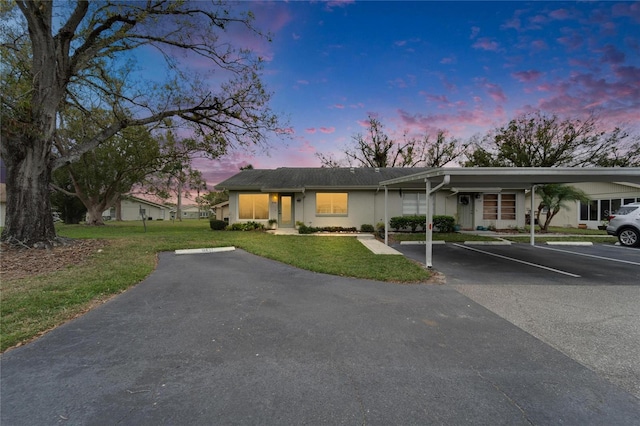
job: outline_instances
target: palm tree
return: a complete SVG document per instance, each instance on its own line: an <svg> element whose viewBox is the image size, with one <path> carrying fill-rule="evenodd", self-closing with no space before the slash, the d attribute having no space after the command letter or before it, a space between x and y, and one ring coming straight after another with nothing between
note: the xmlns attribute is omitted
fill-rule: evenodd
<svg viewBox="0 0 640 426"><path fill-rule="evenodd" d="M540 196L541 201L538 207L538 215L541 231L546 232L551 221L556 214L563 208L568 208L568 203L578 201L585 203L590 200L585 192L577 188L562 184L547 184L536 188L536 193ZM546 218L544 224L540 221L540 214L545 207L547 209Z"/></svg>

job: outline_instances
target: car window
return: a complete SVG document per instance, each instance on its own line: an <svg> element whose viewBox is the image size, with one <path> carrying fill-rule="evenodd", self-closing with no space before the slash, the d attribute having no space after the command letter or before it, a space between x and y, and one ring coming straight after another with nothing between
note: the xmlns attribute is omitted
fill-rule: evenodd
<svg viewBox="0 0 640 426"><path fill-rule="evenodd" d="M640 207L636 206L623 206L613 215L627 215L636 210Z"/></svg>

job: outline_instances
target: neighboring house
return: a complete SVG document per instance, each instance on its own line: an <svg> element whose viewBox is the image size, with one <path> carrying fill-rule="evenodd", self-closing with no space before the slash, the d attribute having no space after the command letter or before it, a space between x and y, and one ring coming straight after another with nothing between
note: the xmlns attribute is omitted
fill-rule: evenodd
<svg viewBox="0 0 640 426"><path fill-rule="evenodd" d="M4 226L6 213L6 184L4 183L0 183L0 226Z"/></svg>
<svg viewBox="0 0 640 426"><path fill-rule="evenodd" d="M215 219L224 221L229 222L229 201L224 201L213 206L212 209L212 214Z"/></svg>
<svg viewBox="0 0 640 426"><path fill-rule="evenodd" d="M567 208L562 210L551 220L551 226L572 227L577 227L580 225L585 225L591 229L596 229L602 222L607 220L609 214L613 213L622 205L637 201L640 201L640 184L626 183L585 182L568 184L582 190L588 195L591 200L589 203L582 203L578 201L569 202ZM539 196L536 196L535 206L537 207L540 201ZM530 194L527 194L527 200L530 200ZM544 220L544 212L541 219Z"/></svg>
<svg viewBox="0 0 640 426"><path fill-rule="evenodd" d="M129 195L124 197L113 207L103 213L103 217L107 220L120 220L125 221L142 220L141 214L144 214L147 220L168 220L169 216L168 212L169 210L167 206Z"/></svg>
<svg viewBox="0 0 640 426"><path fill-rule="evenodd" d="M210 210L202 209L197 205L186 205L181 208L181 213L182 219L189 219L208 218L211 214ZM175 207L170 210L172 220L176 218L177 211Z"/></svg>
<svg viewBox="0 0 640 426"><path fill-rule="evenodd" d="M407 215L422 215L426 213L426 196L423 190L396 188L388 190L388 203L385 207L385 190L379 182L399 178L430 170L426 168L279 168L274 170L246 169L215 186L217 190L229 190L229 223L255 221L266 225L270 219L276 219L279 227L294 227L297 221L315 227L334 226L359 228L364 224L384 223L386 207L388 217ZM461 191L450 189L439 191L434 198L434 214L454 216L463 229L474 229L479 226L500 228L521 227L525 226L525 189L505 190L498 188L472 188Z"/></svg>

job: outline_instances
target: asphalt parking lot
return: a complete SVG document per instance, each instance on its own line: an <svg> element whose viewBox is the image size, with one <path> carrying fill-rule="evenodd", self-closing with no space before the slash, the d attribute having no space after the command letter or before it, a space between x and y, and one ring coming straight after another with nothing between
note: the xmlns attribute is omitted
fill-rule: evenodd
<svg viewBox="0 0 640 426"><path fill-rule="evenodd" d="M448 244L433 246L433 267L445 275L446 284L517 326L627 390L640 399L640 308L640 250L604 244L589 246L557 246L518 244L507 246ZM411 258L424 263L424 246L400 245L394 247Z"/></svg>
<svg viewBox="0 0 640 426"><path fill-rule="evenodd" d="M566 246L532 245L521 243L516 243L509 245L493 245L449 243L443 245L433 245L433 267L446 275L448 284L464 283L483 284L505 284L582 285L621 285L640 286L640 249L601 244L590 246ZM425 264L425 245L395 245L394 247L406 256Z"/></svg>
<svg viewBox="0 0 640 426"><path fill-rule="evenodd" d="M539 425L558 424L571 425L634 424L640 416L640 400L627 390L499 316L447 285L402 285L319 274L298 269L238 250L230 252L184 255L161 253L156 271L139 285L33 342L2 354L0 424L5 425L95 424L144 425L255 424L372 424Z"/></svg>

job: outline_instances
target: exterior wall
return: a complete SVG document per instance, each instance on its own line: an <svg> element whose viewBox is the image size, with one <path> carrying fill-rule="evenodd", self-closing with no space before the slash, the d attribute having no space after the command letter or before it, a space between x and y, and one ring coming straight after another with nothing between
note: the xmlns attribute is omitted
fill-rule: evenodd
<svg viewBox="0 0 640 426"><path fill-rule="evenodd" d="M230 215L229 214L229 204L225 204L227 205L217 206L215 208L215 218L218 220L229 220Z"/></svg>
<svg viewBox="0 0 640 426"><path fill-rule="evenodd" d="M526 212L527 212L524 191L503 191L499 194L516 194L516 220L503 220L499 218L496 220L487 220L483 219L483 205L485 194L484 193L474 199L474 228L478 226L487 227L494 227L498 229L521 228L525 226Z"/></svg>
<svg viewBox="0 0 640 426"><path fill-rule="evenodd" d="M293 193L294 213L293 223L302 222L307 226L320 227L330 226L353 227L360 229L363 224L375 225L385 221L385 192L383 188L377 191L321 191L315 191L309 190L304 193ZM316 215L316 196L318 192L324 193L329 192L348 192L348 215ZM450 215L455 217L457 209L457 198L449 196L447 191L437 193L434 199L434 215ZM388 218L402 215L402 198L399 190L388 190ZM231 191L229 195L228 216L230 224L245 221L238 218L238 192ZM269 219L278 219L278 193L270 193L269 198ZM268 219L255 221L268 227Z"/></svg>
<svg viewBox="0 0 640 426"><path fill-rule="evenodd" d="M590 183L574 183L570 185L576 188L581 189L593 200L600 200L638 198L640 197L640 188L636 185L629 185L614 183L592 182ZM570 202L567 209L561 209L551 222L551 226L568 227L577 227L580 225L585 225L591 229L595 229L601 224L601 220L580 220L579 202ZM540 202L540 197L536 196L534 204L536 209ZM530 196L528 195L526 200L527 208L530 206ZM542 220L545 218L543 213Z"/></svg>
<svg viewBox="0 0 640 426"><path fill-rule="evenodd" d="M121 220L126 221L141 220L139 211L141 206L145 210L147 218L151 218L153 220L167 220L168 216L167 209L138 201L125 199L121 201ZM109 215L109 210L105 214ZM114 215L111 219L115 219Z"/></svg>

